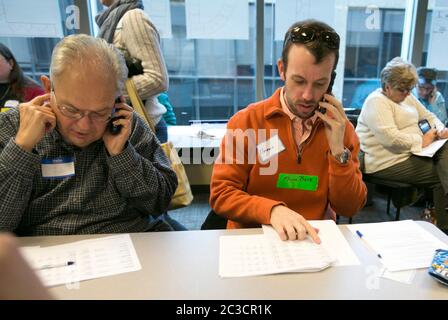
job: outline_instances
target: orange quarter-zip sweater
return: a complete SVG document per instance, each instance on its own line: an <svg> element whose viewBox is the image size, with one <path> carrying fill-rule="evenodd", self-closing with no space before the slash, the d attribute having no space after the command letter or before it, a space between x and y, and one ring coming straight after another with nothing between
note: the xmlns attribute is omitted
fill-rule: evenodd
<svg viewBox="0 0 448 320"><path fill-rule="evenodd" d="M233 116L228 122L226 134L222 141L219 155L214 165L211 183L210 205L216 213L228 219L227 228L257 227L263 224L270 224L271 209L277 205L284 205L300 214L308 220L320 220L326 218L325 214L329 206L339 215L351 217L365 204L367 190L363 182L358 160L359 141L351 123L347 120L343 145L351 151L351 159L345 164L339 163L331 154L326 136L323 120L315 119L309 136L299 147L295 142L292 120L282 109L280 98L281 87L270 98L250 105ZM315 190L305 190L301 184L287 187L279 181L280 174L285 179L302 180L312 177Z"/></svg>

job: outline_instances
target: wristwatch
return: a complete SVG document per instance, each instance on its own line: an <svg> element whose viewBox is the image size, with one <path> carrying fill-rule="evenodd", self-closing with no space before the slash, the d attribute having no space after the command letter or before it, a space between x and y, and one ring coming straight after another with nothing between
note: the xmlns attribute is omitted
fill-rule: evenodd
<svg viewBox="0 0 448 320"><path fill-rule="evenodd" d="M351 154L350 150L349 150L346 148L344 148L344 151L342 153L335 155L334 156L337 161L341 164L346 164L350 158Z"/></svg>

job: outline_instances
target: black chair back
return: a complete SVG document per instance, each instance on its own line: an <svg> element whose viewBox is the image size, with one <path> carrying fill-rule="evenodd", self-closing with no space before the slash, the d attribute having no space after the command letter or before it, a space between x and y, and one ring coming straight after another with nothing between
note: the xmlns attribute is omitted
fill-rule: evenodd
<svg viewBox="0 0 448 320"><path fill-rule="evenodd" d="M217 215L212 209L207 216L204 222L201 227L201 230L222 229L226 229L227 223L227 219Z"/></svg>

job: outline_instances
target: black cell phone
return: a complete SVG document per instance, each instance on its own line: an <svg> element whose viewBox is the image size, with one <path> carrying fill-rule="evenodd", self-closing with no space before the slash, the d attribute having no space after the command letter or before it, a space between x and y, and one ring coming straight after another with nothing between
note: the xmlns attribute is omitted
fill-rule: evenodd
<svg viewBox="0 0 448 320"><path fill-rule="evenodd" d="M117 135L121 132L122 126L123 125L114 125L113 122L119 119L121 119L124 117L122 116L115 117L113 116L109 121L108 125L108 129L111 134L113 135ZM121 103L121 98L119 97L118 96L115 100L115 104L120 103ZM114 111L115 113L115 109L114 107Z"/></svg>
<svg viewBox="0 0 448 320"><path fill-rule="evenodd" d="M332 94L332 87L333 87L336 76L336 72L334 71L333 70L331 77L329 85L327 89L327 94ZM326 109L322 107L319 107L318 110L320 112L323 114L327 113L326 112ZM321 100L321 101L326 102L325 98L323 96Z"/></svg>
<svg viewBox="0 0 448 320"><path fill-rule="evenodd" d="M418 125L423 134L427 133L431 128L431 126L428 121L429 120L424 119L420 121L419 120Z"/></svg>

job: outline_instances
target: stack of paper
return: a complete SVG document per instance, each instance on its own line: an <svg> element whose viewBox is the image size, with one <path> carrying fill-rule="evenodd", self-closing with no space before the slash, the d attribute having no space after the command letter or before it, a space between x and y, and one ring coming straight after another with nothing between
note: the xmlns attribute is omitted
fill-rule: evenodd
<svg viewBox="0 0 448 320"><path fill-rule="evenodd" d="M430 266L434 253L436 249L446 249L448 246L413 221L409 220L388 222L351 225L347 226L354 234L362 238L381 258L382 263L387 267L388 271L397 271L422 268L426 268Z"/></svg>
<svg viewBox="0 0 448 320"><path fill-rule="evenodd" d="M441 139L433 142L429 145L421 150L421 152L415 153L414 154L418 156L431 157L433 157L436 152L448 141L448 139Z"/></svg>
<svg viewBox="0 0 448 320"><path fill-rule="evenodd" d="M131 239L129 234L113 236L80 241L67 244L48 247L26 247L21 249L25 258L36 271L43 283L47 286L53 286L63 284L69 285L85 280L140 270L141 266Z"/></svg>
<svg viewBox="0 0 448 320"><path fill-rule="evenodd" d="M219 273L221 277L238 277L293 272L314 272L322 270L332 265L348 265L359 264L358 260L333 221L308 221L315 227L320 229L319 235L322 241L320 245L314 243L311 239L290 241L282 241L274 229L269 226L263 226L264 234L235 236L220 236L220 260Z"/></svg>
<svg viewBox="0 0 448 320"><path fill-rule="evenodd" d="M262 235L245 235L241 236L222 236L220 239L220 259L221 263L219 272L222 277L238 277L289 272L312 272L321 270L329 266L333 260L332 260L323 247L312 243L308 240L297 242L292 241L283 243L268 240Z"/></svg>

